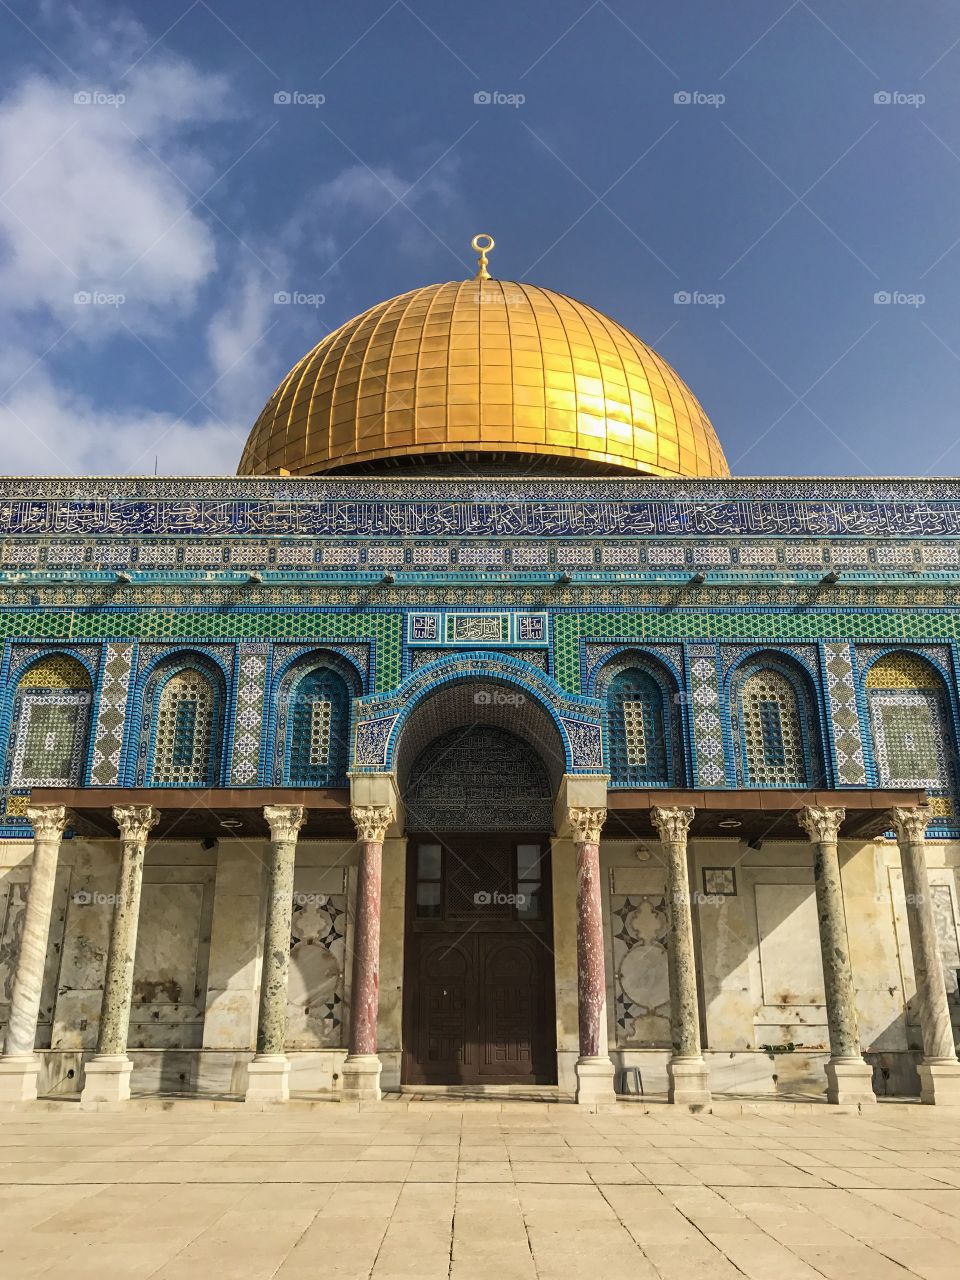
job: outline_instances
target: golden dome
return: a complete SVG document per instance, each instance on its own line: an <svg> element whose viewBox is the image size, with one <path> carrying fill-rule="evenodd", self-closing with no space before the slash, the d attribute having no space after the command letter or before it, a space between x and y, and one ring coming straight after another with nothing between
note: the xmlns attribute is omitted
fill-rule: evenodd
<svg viewBox="0 0 960 1280"><path fill-rule="evenodd" d="M240 474L290 473L296 475L377 469L394 462L502 461L508 454L524 466L575 459L593 471L626 470L655 476L726 477L730 472L714 430L691 390L657 353L620 325L579 301L543 288L505 281L477 279L423 287L378 304L330 333L291 370L272 396L251 431L238 470Z"/></svg>

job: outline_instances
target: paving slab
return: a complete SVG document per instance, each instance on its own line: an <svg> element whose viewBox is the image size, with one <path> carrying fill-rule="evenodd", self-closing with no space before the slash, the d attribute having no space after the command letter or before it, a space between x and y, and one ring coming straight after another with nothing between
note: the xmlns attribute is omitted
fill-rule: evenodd
<svg viewBox="0 0 960 1280"><path fill-rule="evenodd" d="M403 1280L564 1280L581 1270L655 1280L954 1280L960 1235L960 1125L936 1108L877 1106L875 1115L839 1114L825 1106L725 1106L696 1113L650 1102L591 1113L567 1104L430 1098L359 1110L327 1101L251 1112L241 1104L149 1105L89 1113L72 1106L25 1108L0 1115L0 1276L20 1280L63 1273L105 1280L177 1280L214 1275L220 1280Z"/></svg>

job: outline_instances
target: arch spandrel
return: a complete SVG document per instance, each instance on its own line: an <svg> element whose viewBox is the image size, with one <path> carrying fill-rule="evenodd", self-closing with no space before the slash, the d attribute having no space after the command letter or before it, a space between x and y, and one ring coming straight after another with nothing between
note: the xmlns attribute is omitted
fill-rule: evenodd
<svg viewBox="0 0 960 1280"><path fill-rule="evenodd" d="M599 772L603 766L601 703L594 698L571 698L548 676L516 658L484 652L454 653L411 674L395 693L388 696L361 698L354 703L355 721L352 770L356 772L395 772L401 760L401 747L408 724L422 706L442 690L470 684L477 686L472 692L449 695L451 708L480 694L481 701L470 701L470 722L497 724L514 729L525 712L533 739L532 744L545 754L555 787L562 773Z"/></svg>

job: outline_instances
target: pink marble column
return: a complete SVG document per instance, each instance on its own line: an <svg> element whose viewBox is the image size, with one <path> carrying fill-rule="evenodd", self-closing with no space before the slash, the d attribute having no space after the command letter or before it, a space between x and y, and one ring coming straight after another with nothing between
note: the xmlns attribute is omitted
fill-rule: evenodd
<svg viewBox="0 0 960 1280"><path fill-rule="evenodd" d="M353 960L350 1005L349 1048L343 1071L343 1096L354 1101L378 1101L381 1095L379 1085L381 1065L377 1052L377 1031L379 1004L379 972L382 848L386 833L393 819L391 808L384 806L354 806L351 812L358 836L359 851L358 878L353 939Z"/></svg>
<svg viewBox="0 0 960 1280"><path fill-rule="evenodd" d="M576 853L577 877L577 934L579 1059L577 1066L577 1103L612 1102L615 1098L613 1083L613 1066L606 1048L603 1021L606 990L600 873L600 831L606 818L606 809L572 806L568 812Z"/></svg>

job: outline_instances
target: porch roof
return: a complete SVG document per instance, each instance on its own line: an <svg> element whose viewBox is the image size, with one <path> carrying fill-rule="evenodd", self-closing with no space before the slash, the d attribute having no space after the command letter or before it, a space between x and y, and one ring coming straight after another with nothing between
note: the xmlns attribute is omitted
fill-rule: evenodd
<svg viewBox="0 0 960 1280"><path fill-rule="evenodd" d="M921 805L927 797L923 789L782 790L778 789L616 789L607 791L608 818L603 833L606 838L658 838L649 813L653 807L691 806L695 811L690 833L691 837L737 837L756 844L769 839L807 839L796 819L804 806L843 808L846 814L840 833L843 839L870 839L890 829L889 809ZM353 837L349 789L259 787L255 788L34 788L30 796L31 805L64 805L70 812L72 829L79 835L116 837L117 829L112 816L113 806L153 805L161 814L152 839L221 837L264 838L270 834L262 812L264 805L303 805L308 812L300 838Z"/></svg>
<svg viewBox="0 0 960 1280"><path fill-rule="evenodd" d="M845 817L840 830L840 839L871 839L890 829L889 810L895 807L913 807L926 802L924 789L772 789L713 790L653 788L649 789L610 789L607 795L608 819L603 832L606 838L629 835L658 838L649 813L653 807L691 806L695 810L690 837L722 836L740 838L754 844L771 839L808 839L798 821L799 811L808 806L845 809Z"/></svg>
<svg viewBox="0 0 960 1280"><path fill-rule="evenodd" d="M155 788L33 788L30 799L31 805L64 805L70 812L70 826L79 835L117 837L117 827L112 814L113 806L153 805L161 815L150 839L197 839L213 837L267 838L270 832L262 813L265 805L303 805L308 812L299 839L325 837L356 836L350 816L350 789L296 788Z"/></svg>

